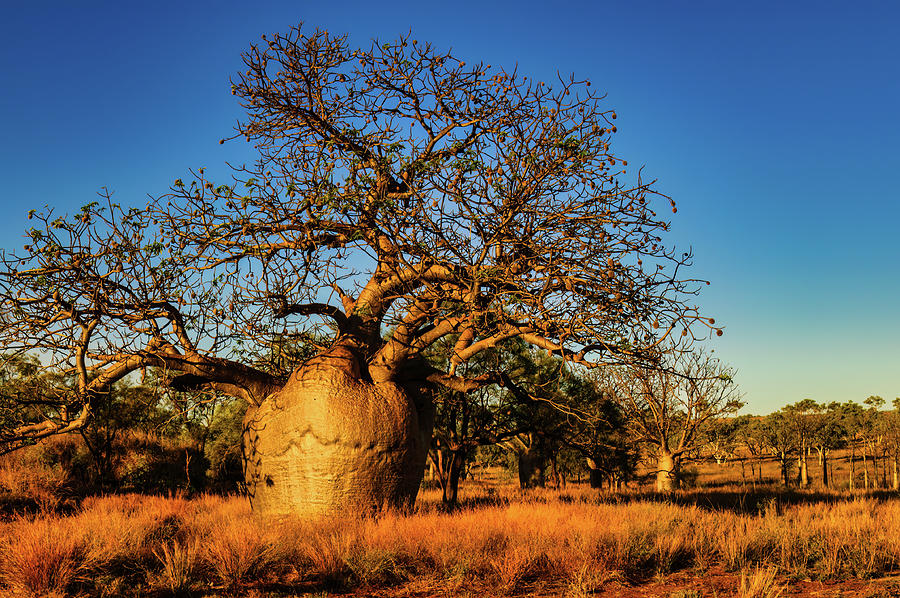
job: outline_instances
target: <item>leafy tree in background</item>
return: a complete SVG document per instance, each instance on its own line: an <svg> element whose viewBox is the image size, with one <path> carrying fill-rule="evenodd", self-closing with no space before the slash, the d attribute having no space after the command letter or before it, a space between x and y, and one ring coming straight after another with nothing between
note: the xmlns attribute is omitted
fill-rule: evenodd
<svg viewBox="0 0 900 598"><path fill-rule="evenodd" d="M846 432L848 445L850 449L848 485L850 490L854 490L856 486L856 454L858 447L865 435L864 431L867 425L867 415L865 409L859 404L853 401L849 401L840 405L840 424Z"/></svg>
<svg viewBox="0 0 900 598"><path fill-rule="evenodd" d="M46 370L63 373L72 384L48 390L46 402L7 416L2 438L8 448L50 435L84 428L118 381L143 368L159 367L171 388L214 390L246 401L247 484L255 509L272 512L328 512L410 505L418 489L430 440L435 385L465 392L501 381L494 373L469 379L458 366L513 337L585 366L639 357L674 331L690 339L699 314L686 301L700 286L681 274L691 255L674 251L662 239L670 224L659 214L670 203L639 176L624 183L625 162L610 151L615 115L585 81L561 77L551 85L481 63L470 64L408 37L355 50L344 37L295 28L251 46L231 88L248 113L234 133L257 147L257 162L235 169L232 180L213 182L202 168L144 209L119 207L107 196L71 216L35 212L24 250L3 256L0 274L0 345L11 351L40 351ZM315 356L287 372L254 359L281 338L318 338ZM430 345L449 336L458 337L449 367L437 371L422 358Z"/></svg>
<svg viewBox="0 0 900 598"><path fill-rule="evenodd" d="M891 460L891 486L892 490L896 491L900 490L900 466L897 461L900 461L900 397L896 397L892 402L893 410L882 413L882 426L884 433L885 440Z"/></svg>
<svg viewBox="0 0 900 598"><path fill-rule="evenodd" d="M813 446L818 451L819 464L822 475L822 485L827 488L833 483L829 468L829 456L831 451L846 447L848 434L841 415L841 403L833 402L827 405L820 405L819 423L814 427Z"/></svg>
<svg viewBox="0 0 900 598"><path fill-rule="evenodd" d="M781 410L765 417L762 422L761 427L763 439L767 448L778 460L780 467L782 485L787 488L790 484L791 456L797 453L799 449L797 438L788 415L785 411Z"/></svg>
<svg viewBox="0 0 900 598"><path fill-rule="evenodd" d="M825 422L821 416L823 407L812 399L805 399L781 408L785 415L784 420L794 435L798 458L798 479L800 486L807 487L810 482L808 466L808 456L814 442Z"/></svg>
<svg viewBox="0 0 900 598"><path fill-rule="evenodd" d="M742 415L734 418L735 432L735 440L748 452L751 471L751 481L754 485L763 483L762 470L762 461L767 449L767 443L765 423L762 417L750 415ZM744 478L744 463L742 459L742 481Z"/></svg>
<svg viewBox="0 0 900 598"><path fill-rule="evenodd" d="M574 377L568 391L570 402L567 420L565 443L580 454L588 470L590 487L600 488L605 478L612 489L632 476L637 466L638 454L638 444L629 432L625 414L609 391L609 385L603 383L603 372L592 372L588 375Z"/></svg>
<svg viewBox="0 0 900 598"><path fill-rule="evenodd" d="M871 483L874 489L879 489L879 452L883 439L883 430L880 425L880 410L886 402L881 396L873 395L866 398L863 402L868 407L862 420L861 437L863 444L864 484L865 489L869 490L870 480L867 462L867 457L871 457L873 472Z"/></svg>

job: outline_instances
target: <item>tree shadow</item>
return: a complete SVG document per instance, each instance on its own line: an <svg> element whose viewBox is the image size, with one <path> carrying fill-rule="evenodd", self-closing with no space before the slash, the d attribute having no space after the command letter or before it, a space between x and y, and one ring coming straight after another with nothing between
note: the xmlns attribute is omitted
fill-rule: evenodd
<svg viewBox="0 0 900 598"><path fill-rule="evenodd" d="M747 490L715 488L677 490L669 493L660 493L649 491L604 495L598 496L598 502L603 503L627 504L637 502L652 502L695 507L710 511L725 511L740 515L760 515L771 514L780 515L785 508L802 505L834 505L849 502L863 498L885 501L900 499L900 493L892 490L880 490L858 491L815 489L809 490L794 488L768 487Z"/></svg>

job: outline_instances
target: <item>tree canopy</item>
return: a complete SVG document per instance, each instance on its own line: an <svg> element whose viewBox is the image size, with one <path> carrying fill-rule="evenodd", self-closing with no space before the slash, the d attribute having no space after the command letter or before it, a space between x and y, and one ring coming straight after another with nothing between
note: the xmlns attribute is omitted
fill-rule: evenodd
<svg viewBox="0 0 900 598"><path fill-rule="evenodd" d="M550 85L489 64L470 64L408 36L356 50L345 37L297 27L253 45L243 56L246 69L232 79L232 90L248 113L232 135L255 145L257 162L235 167L229 181L212 181L201 167L143 208L119 207L107 193L74 215L57 216L52 209L30 213L35 223L22 250L3 254L0 276L0 345L11 351L38 353L42 364L69 377L65 395L7 426L2 439L12 444L82 426L113 383L145 367L161 368L175 388L208 387L258 403L283 386L303 356L272 360L273 352L301 338L314 343L320 356L343 351L362 364L356 374L372 382L422 380L466 391L497 377L468 378L458 365L513 336L570 360L589 365L612 357L634 356L673 334L693 336L692 322L714 327L687 302L701 284L682 275L692 256L672 248L663 237L670 227L662 212L676 207L611 151L616 115L587 81L561 76ZM453 356L443 372L424 364L423 351L441 338L454 338Z"/></svg>

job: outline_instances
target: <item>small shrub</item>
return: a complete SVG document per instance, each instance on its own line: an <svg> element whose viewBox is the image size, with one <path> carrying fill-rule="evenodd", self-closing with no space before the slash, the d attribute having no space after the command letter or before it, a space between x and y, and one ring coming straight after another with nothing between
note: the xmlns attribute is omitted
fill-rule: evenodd
<svg viewBox="0 0 900 598"><path fill-rule="evenodd" d="M777 570L774 566L765 568L758 568L752 573L745 570L741 573L740 583L738 591L738 598L777 598L783 591L785 587L776 585L776 578Z"/></svg>
<svg viewBox="0 0 900 598"><path fill-rule="evenodd" d="M500 588L505 591L510 592L514 590L526 576L531 573L538 561L539 555L535 554L533 547L526 543L525 545L513 546L502 553L490 564L497 579Z"/></svg>
<svg viewBox="0 0 900 598"><path fill-rule="evenodd" d="M275 551L253 519L226 519L226 524L209 536L203 545L204 559L223 587L231 588L261 577L275 561Z"/></svg>
<svg viewBox="0 0 900 598"><path fill-rule="evenodd" d="M161 572L152 579L152 584L165 588L178 595L191 588L195 581L195 574L198 564L199 543L194 539L183 543L176 541L164 544L153 552L162 567Z"/></svg>

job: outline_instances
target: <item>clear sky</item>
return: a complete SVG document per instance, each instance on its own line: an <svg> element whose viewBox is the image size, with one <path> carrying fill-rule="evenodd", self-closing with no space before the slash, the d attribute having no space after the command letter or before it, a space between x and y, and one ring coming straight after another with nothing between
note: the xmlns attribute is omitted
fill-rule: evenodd
<svg viewBox="0 0 900 598"><path fill-rule="evenodd" d="M240 67L239 53L262 34L285 30L297 22L351 35L351 42L366 46L372 37L391 39L407 31L442 48L452 47L460 59L519 67L519 73L548 80L558 71L590 79L620 116L613 150L657 180L657 188L678 200L672 240L695 251L694 275L712 281L698 300L703 309L727 327L725 335L711 343L719 356L737 368L750 412L764 413L804 398L826 401L900 396L900 234L900 147L900 4L889 2L586 1L545 3L521 1L387 2L321 1L112 2L45 0L5 3L0 24L0 175L0 247L22 247L26 211L48 205L67 213L92 200L102 185L114 190L119 203L140 205L194 166L219 170L226 160L240 161L249 154L239 142L218 146L241 113L229 90L228 77Z"/></svg>

